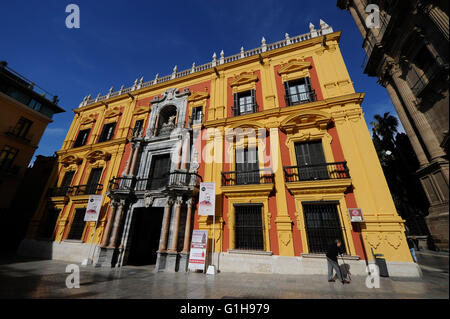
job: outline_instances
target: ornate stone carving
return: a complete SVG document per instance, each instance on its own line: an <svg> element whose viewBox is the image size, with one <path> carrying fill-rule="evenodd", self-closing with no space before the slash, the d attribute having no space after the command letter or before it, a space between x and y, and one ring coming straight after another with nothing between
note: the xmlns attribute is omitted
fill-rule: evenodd
<svg viewBox="0 0 450 319"><path fill-rule="evenodd" d="M105 117L104 115L105 119L106 119L121 115L122 114L119 107L114 107L114 108L109 110L105 112Z"/></svg>
<svg viewBox="0 0 450 319"><path fill-rule="evenodd" d="M74 155L68 155L64 157L63 157L60 162L65 167L67 167L73 164L80 165L82 161L82 159Z"/></svg>
<svg viewBox="0 0 450 319"><path fill-rule="evenodd" d="M254 74L250 72L242 72L242 73L234 77L235 78L231 81L230 86L233 87L250 83L258 81L258 77Z"/></svg>
<svg viewBox="0 0 450 319"><path fill-rule="evenodd" d="M82 125L84 125L92 123L96 121L96 118L97 114L95 113L96 114L91 114L87 116L83 117L80 123Z"/></svg>
<svg viewBox="0 0 450 319"><path fill-rule="evenodd" d="M379 233L366 233L368 234L364 234L364 238L367 243L372 247L376 249L379 246L383 239L382 235Z"/></svg>
<svg viewBox="0 0 450 319"><path fill-rule="evenodd" d="M285 64L278 70L278 74L281 75L299 71L303 71L303 70L311 68L311 63L300 59L293 59L291 60Z"/></svg>
<svg viewBox="0 0 450 319"><path fill-rule="evenodd" d="M99 160L103 160L106 161L110 159L111 155L110 153L100 150L94 150L96 151L89 152L86 156L85 158L91 163L94 163Z"/></svg>
<svg viewBox="0 0 450 319"><path fill-rule="evenodd" d="M398 233L387 233L386 235L385 233L385 238L388 244L394 248L395 249L397 249L400 245L402 241L402 236Z"/></svg>
<svg viewBox="0 0 450 319"><path fill-rule="evenodd" d="M290 232L281 232L278 237L279 237L280 242L285 246L289 246L287 245L291 242L292 236Z"/></svg>

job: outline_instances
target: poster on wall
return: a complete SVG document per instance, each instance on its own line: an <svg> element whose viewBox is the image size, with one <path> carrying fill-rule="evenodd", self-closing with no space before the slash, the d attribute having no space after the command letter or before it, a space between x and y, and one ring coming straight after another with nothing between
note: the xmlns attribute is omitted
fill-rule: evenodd
<svg viewBox="0 0 450 319"><path fill-rule="evenodd" d="M201 182L200 185L199 204L198 215L205 215L214 216L215 214L215 197L216 183L214 182Z"/></svg>
<svg viewBox="0 0 450 319"><path fill-rule="evenodd" d="M207 248L208 230L193 230L191 244L190 253L189 257L188 270L200 270L205 271Z"/></svg>
<svg viewBox="0 0 450 319"><path fill-rule="evenodd" d="M84 218L84 221L97 221L98 218L100 213L102 201L103 199L103 195L90 195Z"/></svg>
<svg viewBox="0 0 450 319"><path fill-rule="evenodd" d="M364 218L362 212L363 211L359 208L349 208L348 211L351 223L352 222L364 222Z"/></svg>

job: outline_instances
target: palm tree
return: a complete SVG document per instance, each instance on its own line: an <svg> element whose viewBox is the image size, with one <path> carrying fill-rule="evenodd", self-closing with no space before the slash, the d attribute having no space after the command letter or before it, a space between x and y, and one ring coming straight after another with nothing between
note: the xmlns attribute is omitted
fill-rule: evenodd
<svg viewBox="0 0 450 319"><path fill-rule="evenodd" d="M397 118L389 114L389 112L385 112L382 118L379 114L375 114L374 117L375 121L371 122L374 141L375 139L380 145L383 151L393 150L395 146L395 136L397 132L398 121Z"/></svg>

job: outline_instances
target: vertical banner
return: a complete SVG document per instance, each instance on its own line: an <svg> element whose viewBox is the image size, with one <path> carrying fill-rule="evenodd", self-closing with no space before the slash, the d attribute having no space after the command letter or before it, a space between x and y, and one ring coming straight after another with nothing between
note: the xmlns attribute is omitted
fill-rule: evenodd
<svg viewBox="0 0 450 319"><path fill-rule="evenodd" d="M97 221L100 213L103 196L104 195L90 195L84 218L84 221Z"/></svg>
<svg viewBox="0 0 450 319"><path fill-rule="evenodd" d="M207 252L207 248L208 230L193 230L189 259L188 270L200 270L205 271L206 260Z"/></svg>
<svg viewBox="0 0 450 319"><path fill-rule="evenodd" d="M199 204L198 215L205 215L214 216L215 214L215 199L216 183L214 182L201 182L200 185Z"/></svg>

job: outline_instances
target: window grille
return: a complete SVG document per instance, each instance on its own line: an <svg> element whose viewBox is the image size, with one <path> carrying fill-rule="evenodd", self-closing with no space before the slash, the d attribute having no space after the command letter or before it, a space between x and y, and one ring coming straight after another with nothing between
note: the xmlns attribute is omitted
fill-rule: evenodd
<svg viewBox="0 0 450 319"><path fill-rule="evenodd" d="M342 230L338 214L337 207L338 203L302 203L307 234L309 251L312 253L326 253L328 247L332 244L335 239L339 239L342 243L343 250L346 251L345 244L342 234Z"/></svg>
<svg viewBox="0 0 450 319"><path fill-rule="evenodd" d="M82 238L83 233L85 224L84 217L86 209L84 208L79 208L75 210L75 215L72 222L69 234L68 235L67 239L72 239L81 240Z"/></svg>
<svg viewBox="0 0 450 319"><path fill-rule="evenodd" d="M234 107L233 105L234 116L248 114L257 112L257 106L256 101L255 90L253 89L251 90L234 94Z"/></svg>
<svg viewBox="0 0 450 319"><path fill-rule="evenodd" d="M40 237L49 239L53 239L53 235L58 217L61 210L55 209L50 207L47 211L47 215L46 215L44 223L41 224L40 231Z"/></svg>
<svg viewBox="0 0 450 319"><path fill-rule="evenodd" d="M301 79L285 82L284 81L285 93L286 105L289 106L316 101L316 96L315 92L312 88L309 76Z"/></svg>
<svg viewBox="0 0 450 319"><path fill-rule="evenodd" d="M252 250L264 250L263 224L262 219L262 205L235 205L235 249Z"/></svg>

